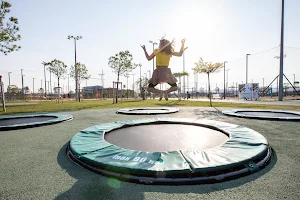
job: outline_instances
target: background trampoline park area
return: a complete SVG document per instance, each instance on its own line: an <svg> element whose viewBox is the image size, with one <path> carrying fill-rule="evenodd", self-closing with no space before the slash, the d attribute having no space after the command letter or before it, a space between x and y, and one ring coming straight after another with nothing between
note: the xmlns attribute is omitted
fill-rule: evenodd
<svg viewBox="0 0 300 200"><path fill-rule="evenodd" d="M1 0L0 45L1 64L0 71L0 85L3 110L0 116L0 200L54 199L152 200L183 200L187 199L216 200L267 200L300 200L300 99L300 92L298 59L300 51L299 28L297 20L300 16L297 0L241 1L167 1L160 2L128 1L105 2L95 1L87 3L83 1L69 2L56 0L48 1L31 1ZM159 100L146 91L150 80L155 77L155 66L170 68L178 80L178 90ZM160 52L170 54L172 58L168 63L160 64ZM175 47L170 51L161 50L163 38L171 41L168 45ZM165 91L169 85L165 78L157 87Z"/></svg>
<svg viewBox="0 0 300 200"><path fill-rule="evenodd" d="M149 119L149 115L124 115L116 113L117 109L86 110L65 112L62 113L73 116L74 120L46 126L1 132L0 137L1 162L0 185L0 199L167 199L171 198L176 199L299 199L300 162L298 158L299 148L299 122L287 121L276 121L240 118L223 115L221 111L225 109L184 107L179 107L179 112L171 114L163 114L158 116L162 118L184 118L216 120L222 122L240 125L257 131L267 139L273 150L273 155L269 164L261 170L252 174L224 182L208 184L170 186L166 185L145 185L121 181L117 179L106 177L85 169L71 161L66 154L67 147L71 138L78 132L84 129L100 124L126 120Z"/></svg>

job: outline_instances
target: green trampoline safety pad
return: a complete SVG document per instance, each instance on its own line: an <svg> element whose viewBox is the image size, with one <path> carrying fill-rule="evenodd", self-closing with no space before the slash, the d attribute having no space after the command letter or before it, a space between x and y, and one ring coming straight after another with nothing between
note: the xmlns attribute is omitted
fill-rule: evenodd
<svg viewBox="0 0 300 200"><path fill-rule="evenodd" d="M182 184L194 182L198 183L202 182L219 181L240 174L251 173L266 165L270 158L271 154L271 149L265 137L259 133L246 127L228 123L209 120L198 120L186 118L151 118L149 119L142 119L122 121L102 124L91 127L81 131L72 137L67 152L68 156L74 161L84 167L101 174L118 178L122 180L131 181L140 183L163 184ZM228 138L224 143L213 148L203 150L195 148L194 150L179 150L158 152L152 151L148 152L122 148L110 143L105 140L105 135L117 129L122 130L122 128L147 125L150 124L183 124L189 126L199 126L212 129L228 136ZM146 130L141 135L146 137L152 134ZM176 138L167 138L173 140Z"/></svg>
<svg viewBox="0 0 300 200"><path fill-rule="evenodd" d="M73 116L68 114L50 113L36 113L34 114L26 114L6 115L1 115L0 118L0 131L6 130L10 130L27 128L41 126L53 124L73 119Z"/></svg>

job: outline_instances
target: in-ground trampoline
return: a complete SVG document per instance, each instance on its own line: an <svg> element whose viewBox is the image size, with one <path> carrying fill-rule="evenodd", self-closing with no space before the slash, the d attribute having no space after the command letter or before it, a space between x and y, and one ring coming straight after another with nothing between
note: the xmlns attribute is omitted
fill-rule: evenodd
<svg viewBox="0 0 300 200"><path fill-rule="evenodd" d="M231 110L226 110L221 112L225 115L226 115L244 118L260 119L275 120L279 120L296 121L300 121L300 112L289 111L281 110L273 110L245 109L235 109Z"/></svg>
<svg viewBox="0 0 300 200"><path fill-rule="evenodd" d="M164 107L158 107L150 108L152 107L147 107L145 108L132 108L120 109L115 112L119 114L136 115L149 115L162 114L166 114L175 113L179 111L179 109L178 108Z"/></svg>
<svg viewBox="0 0 300 200"><path fill-rule="evenodd" d="M5 130L23 129L24 128L34 127L53 124L73 119L72 115L65 114L51 113L41 113L39 114L29 114L9 115L4 115L0 116L0 131Z"/></svg>
<svg viewBox="0 0 300 200"><path fill-rule="evenodd" d="M154 118L150 119L143 119L123 121L102 124L85 129L74 135L69 144L67 150L67 154L71 160L88 169L97 173L122 180L139 183L150 184L184 184L207 183L222 181L242 176L258 171L266 165L271 157L271 149L265 137L251 129L237 125L221 122L206 120L200 120L181 118Z"/></svg>

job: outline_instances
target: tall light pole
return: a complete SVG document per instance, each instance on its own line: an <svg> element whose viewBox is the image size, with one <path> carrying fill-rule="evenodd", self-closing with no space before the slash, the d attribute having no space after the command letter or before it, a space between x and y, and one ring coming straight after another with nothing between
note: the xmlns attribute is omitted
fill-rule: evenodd
<svg viewBox="0 0 300 200"><path fill-rule="evenodd" d="M277 82L277 86L278 100L279 101L283 101L282 100L283 97L281 97L281 100L279 100L280 98L280 94L281 96L280 92L280 76L282 75L278 74L280 75L276 78ZM273 58L279 59L281 64L281 53L280 51L280 56L276 56ZM284 54L282 58L282 61L286 56L286 54ZM282 96L283 96L283 82L282 84Z"/></svg>
<svg viewBox="0 0 300 200"><path fill-rule="evenodd" d="M282 101L283 99L283 62L284 40L284 0L282 0L282 4L281 17L281 34L280 51L280 65L279 82L279 90L278 101Z"/></svg>
<svg viewBox="0 0 300 200"><path fill-rule="evenodd" d="M79 100L78 95L78 74L77 67L76 62L77 64L76 57L76 40L82 39L82 36L68 36L69 41L70 39L74 39L75 53L75 66L74 64L75 71L75 93L76 101L78 101Z"/></svg>
<svg viewBox="0 0 300 200"><path fill-rule="evenodd" d="M8 72L9 83L9 87L11 85L10 82L10 74L13 72Z"/></svg>
<svg viewBox="0 0 300 200"><path fill-rule="evenodd" d="M49 90L50 86L49 88L50 81L47 81L48 85L48 93L49 91Z"/></svg>
<svg viewBox="0 0 300 200"><path fill-rule="evenodd" d="M104 75L105 75L103 71L103 69L101 74L99 74L101 78L102 94L102 101L104 98Z"/></svg>
<svg viewBox="0 0 300 200"><path fill-rule="evenodd" d="M33 78L33 95L34 93L34 82L35 78Z"/></svg>
<svg viewBox="0 0 300 200"><path fill-rule="evenodd" d="M154 51L154 46L158 44L159 43L154 42L150 40L149 43L151 43L153 46L153 53ZM153 70L154 72L155 64L154 62L155 62L153 57Z"/></svg>
<svg viewBox="0 0 300 200"><path fill-rule="evenodd" d="M251 54L246 54L246 82L245 82L247 85L248 81L248 56Z"/></svg>
<svg viewBox="0 0 300 200"><path fill-rule="evenodd" d="M141 84L142 80L141 75L141 66L143 66L139 63L140 64L135 64L134 63L135 67L140 67L140 96L142 92L142 88Z"/></svg>
<svg viewBox="0 0 300 200"><path fill-rule="evenodd" d="M69 73L68 76L68 94L70 92L69 81ZM52 87L52 86L51 85L51 87Z"/></svg>
<svg viewBox="0 0 300 200"><path fill-rule="evenodd" d="M228 91L228 71L231 69L227 69L226 72L226 81L227 79L226 84L226 91Z"/></svg>
<svg viewBox="0 0 300 200"><path fill-rule="evenodd" d="M47 94L46 89L47 88L46 85L47 81L46 80L46 71L45 66L49 64L45 62L42 62L42 63L44 66L44 73L45 87L45 94L44 92L46 98L46 92Z"/></svg>
<svg viewBox="0 0 300 200"><path fill-rule="evenodd" d="M295 87L295 74L293 74L294 80L293 86Z"/></svg>
<svg viewBox="0 0 300 200"><path fill-rule="evenodd" d="M22 91L23 99L25 99L24 92L24 84L23 75L24 77L23 73L23 69L21 69L21 73L22 87Z"/></svg>
<svg viewBox="0 0 300 200"><path fill-rule="evenodd" d="M227 61L224 61L224 90L223 92L224 94L223 93L224 97L225 100L226 93L225 90L226 92L225 87L225 81L226 83L225 78L226 65Z"/></svg>
<svg viewBox="0 0 300 200"><path fill-rule="evenodd" d="M52 95L52 88L51 75L51 70L50 73L50 89Z"/></svg>
<svg viewBox="0 0 300 200"><path fill-rule="evenodd" d="M127 83L126 87L127 91L126 94L127 92L127 100L128 98L128 94L129 96L128 91L128 82L129 74L126 74Z"/></svg>
<svg viewBox="0 0 300 200"><path fill-rule="evenodd" d="M185 50L183 53L183 72L185 72ZM183 92L185 96L185 88L186 90L185 83L185 75L183 75Z"/></svg>
<svg viewBox="0 0 300 200"><path fill-rule="evenodd" d="M133 99L134 97L134 75L136 74L131 74L133 77Z"/></svg>
<svg viewBox="0 0 300 200"><path fill-rule="evenodd" d="M262 91L263 91L262 95L264 95L264 78L261 79L263 80L262 87Z"/></svg>

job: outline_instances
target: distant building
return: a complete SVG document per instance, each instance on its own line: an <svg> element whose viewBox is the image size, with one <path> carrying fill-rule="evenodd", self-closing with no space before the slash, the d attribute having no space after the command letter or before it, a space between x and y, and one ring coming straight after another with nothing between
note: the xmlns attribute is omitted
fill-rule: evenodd
<svg viewBox="0 0 300 200"><path fill-rule="evenodd" d="M102 86L97 85L95 86L91 86L83 87L82 92L86 94L93 94L101 92L103 88Z"/></svg>

